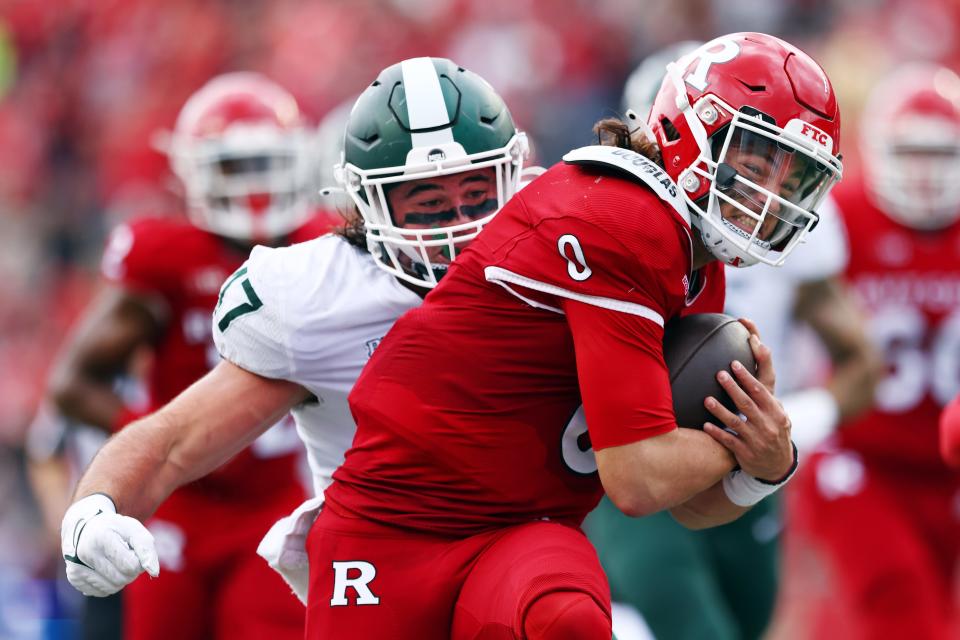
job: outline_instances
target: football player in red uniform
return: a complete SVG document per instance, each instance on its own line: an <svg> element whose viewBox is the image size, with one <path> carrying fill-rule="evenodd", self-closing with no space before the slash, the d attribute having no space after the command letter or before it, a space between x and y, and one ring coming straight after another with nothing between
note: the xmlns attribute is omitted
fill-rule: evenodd
<svg viewBox="0 0 960 640"><path fill-rule="evenodd" d="M873 410L847 424L811 458L794 483L788 501L786 601L802 596L814 611L796 615L815 621L807 637L889 638L906 637L937 639L957 636L955 587L960 535L960 476L945 465L939 454L937 426L941 407L960 391L960 349L960 78L949 69L931 66L912 66L893 72L876 87L864 111L862 135L865 166L863 178L847 182L836 194L850 240L850 258L845 276L868 316L868 331L887 361L886 377L879 383Z"/></svg>
<svg viewBox="0 0 960 640"><path fill-rule="evenodd" d="M213 79L188 99L177 120L169 151L172 169L184 184L190 218L140 218L113 229L103 257L102 270L107 285L92 303L54 368L51 393L59 409L70 418L114 432L139 416L125 407L112 382L127 369L134 354L145 346L152 350L154 363L148 377L151 410L160 407L211 369L220 360L212 340L210 320L222 282L244 262L253 243L286 244L314 238L327 230L322 218L313 218L310 203L310 168L306 131L294 97L266 77L252 73L229 73ZM179 490L162 505L148 525L156 539L163 575L156 580L139 580L124 595L125 637L130 639L249 638L300 638L303 633L304 609L281 580L255 553L257 543L273 522L299 504L306 496L299 467L301 449L290 419L286 419L221 469Z"/></svg>
<svg viewBox="0 0 960 640"><path fill-rule="evenodd" d="M743 33L717 38L670 66L645 129L632 132L620 121L600 123L599 130L612 144L577 149L515 196L463 254L421 307L405 313L380 345L350 395L358 432L326 495L326 507L310 531L311 574L307 637L326 638L347 630L356 638L602 638L610 635L608 587L594 551L578 526L605 491L626 515L640 516L667 508L686 526L703 527L730 521L788 479L796 462L788 418L772 394L774 377L769 350L751 338L760 366L756 378L735 362L735 378L722 371L717 377L738 403L743 419L706 400L717 421L701 430L677 428L662 350L663 323L702 300L700 310L721 310L724 265L780 264L817 222L816 207L840 175L838 107L828 78L816 63L792 45L763 34Z"/></svg>

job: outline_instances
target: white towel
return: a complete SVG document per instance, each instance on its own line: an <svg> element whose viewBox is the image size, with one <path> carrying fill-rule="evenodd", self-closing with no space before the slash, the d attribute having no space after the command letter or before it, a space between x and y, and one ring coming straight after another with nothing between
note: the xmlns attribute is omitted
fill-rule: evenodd
<svg viewBox="0 0 960 640"><path fill-rule="evenodd" d="M256 552L267 561L270 567L280 574L303 604L306 605L309 581L309 562L306 546L306 538L323 505L323 496L320 495L303 503L291 514L276 522L261 541Z"/></svg>

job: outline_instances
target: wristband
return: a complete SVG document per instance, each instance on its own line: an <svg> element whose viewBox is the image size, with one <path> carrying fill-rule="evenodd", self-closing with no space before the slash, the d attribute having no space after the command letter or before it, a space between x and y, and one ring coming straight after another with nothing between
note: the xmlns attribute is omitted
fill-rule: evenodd
<svg viewBox="0 0 960 640"><path fill-rule="evenodd" d="M799 461L798 449L794 443L793 448L793 462L787 474L779 480L774 482L758 479L740 470L732 471L723 478L722 485L725 494L732 503L742 507L749 507L755 505L765 497L775 492L791 478L797 469Z"/></svg>
<svg viewBox="0 0 960 640"><path fill-rule="evenodd" d="M792 436L799 449L805 453L813 449L834 432L838 426L840 415L836 400L832 394L826 388L810 388L786 395L782 400L783 406L792 423Z"/></svg>

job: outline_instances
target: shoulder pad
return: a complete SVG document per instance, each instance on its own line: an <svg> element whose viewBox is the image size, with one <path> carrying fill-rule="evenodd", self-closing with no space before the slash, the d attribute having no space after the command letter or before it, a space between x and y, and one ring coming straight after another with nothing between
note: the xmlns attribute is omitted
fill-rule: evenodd
<svg viewBox="0 0 960 640"><path fill-rule="evenodd" d="M592 165L609 167L634 177L651 188L658 197L669 204L681 217L690 228L691 224L690 214L677 186L665 171L657 164L640 154L628 149L603 145L593 145L574 149L563 156L563 160L570 164Z"/></svg>

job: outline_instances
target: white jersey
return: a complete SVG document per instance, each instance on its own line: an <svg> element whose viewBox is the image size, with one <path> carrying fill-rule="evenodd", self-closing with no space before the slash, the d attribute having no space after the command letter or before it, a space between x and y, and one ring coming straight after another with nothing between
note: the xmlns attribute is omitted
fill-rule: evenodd
<svg viewBox="0 0 960 640"><path fill-rule="evenodd" d="M283 248L256 247L245 264L224 284L213 320L214 343L222 357L243 369L265 377L297 382L317 398L292 409L299 436L306 446L314 489L318 497L330 483L333 471L341 464L356 429L347 402L349 392L377 345L400 315L421 303L421 298L375 264L373 258L335 235L326 235L310 241Z"/></svg>
<svg viewBox="0 0 960 640"><path fill-rule="evenodd" d="M821 219L816 229L808 235L806 242L796 247L782 267L773 267L761 264L746 268L727 268L725 272L727 285L726 312L732 316L749 318L757 324L762 340L772 351L778 376L778 390L783 391L791 387L789 375L794 368L777 366L787 356L794 307L798 287L804 283L833 277L841 274L845 268L849 257L845 232L836 206L831 198L824 202L819 211Z"/></svg>

